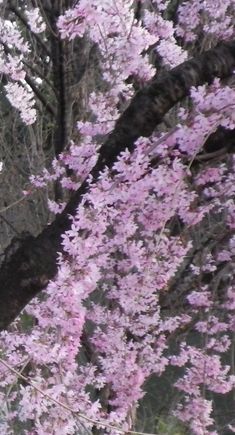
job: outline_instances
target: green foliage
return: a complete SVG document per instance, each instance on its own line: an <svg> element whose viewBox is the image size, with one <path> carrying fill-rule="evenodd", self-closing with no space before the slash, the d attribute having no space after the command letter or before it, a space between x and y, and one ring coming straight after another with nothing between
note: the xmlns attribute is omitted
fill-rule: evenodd
<svg viewBox="0 0 235 435"><path fill-rule="evenodd" d="M163 417L159 418L157 423L156 432L159 435L187 435L188 433L187 429L186 428L177 418L170 416L166 416L165 418Z"/></svg>

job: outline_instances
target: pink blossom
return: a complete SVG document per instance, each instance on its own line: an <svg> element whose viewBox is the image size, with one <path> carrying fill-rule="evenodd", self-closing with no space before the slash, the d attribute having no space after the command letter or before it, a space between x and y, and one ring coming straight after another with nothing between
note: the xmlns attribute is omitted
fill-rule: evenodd
<svg viewBox="0 0 235 435"><path fill-rule="evenodd" d="M28 22L28 23L32 32L37 33L37 34L42 32L45 31L46 27L46 25L40 13L40 12L39 8L35 8L33 9L25 11Z"/></svg>
<svg viewBox="0 0 235 435"><path fill-rule="evenodd" d="M197 307L209 307L212 305L212 301L210 299L211 294L207 291L203 291L199 292L197 291L193 291L188 297L187 295L187 299L192 306Z"/></svg>

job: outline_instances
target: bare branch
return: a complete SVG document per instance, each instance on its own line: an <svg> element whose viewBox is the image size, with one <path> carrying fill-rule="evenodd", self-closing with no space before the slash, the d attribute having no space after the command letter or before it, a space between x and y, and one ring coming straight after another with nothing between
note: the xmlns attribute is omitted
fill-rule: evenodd
<svg viewBox="0 0 235 435"><path fill-rule="evenodd" d="M56 116L56 112L52 105L51 105L40 91L28 74L25 76L25 80L28 84L34 93L36 97L40 100L43 105L48 112L55 117Z"/></svg>

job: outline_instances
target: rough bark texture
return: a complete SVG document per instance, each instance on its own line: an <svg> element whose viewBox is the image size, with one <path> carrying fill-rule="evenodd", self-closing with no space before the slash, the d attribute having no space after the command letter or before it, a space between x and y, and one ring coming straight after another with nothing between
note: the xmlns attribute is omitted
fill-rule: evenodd
<svg viewBox="0 0 235 435"><path fill-rule="evenodd" d="M126 148L133 150L135 140L141 136L149 136L172 106L189 94L191 86L197 86L204 83L211 83L215 77L227 77L231 75L235 67L235 41L225 44L221 44L215 49L207 52L196 58L186 62L172 70L159 79L152 80L150 84L136 94L126 111L121 115L113 131L109 136L100 151L100 156L91 173L95 179L105 166L111 167L119 154ZM57 267L56 259L58 252L62 250L61 241L61 236L70 226L69 216L74 214L82 196L87 190L86 180L69 202L62 214L57 216L53 223L45 228L38 237L28 236L22 240L18 239L13 242L6 252L4 261L0 270L0 329L6 329L29 301L43 289L51 278L56 275Z"/></svg>

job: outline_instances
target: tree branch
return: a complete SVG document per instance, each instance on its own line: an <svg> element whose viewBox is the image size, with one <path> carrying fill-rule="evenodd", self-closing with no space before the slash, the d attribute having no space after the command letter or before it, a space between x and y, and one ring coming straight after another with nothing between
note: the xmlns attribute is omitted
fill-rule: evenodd
<svg viewBox="0 0 235 435"><path fill-rule="evenodd" d="M136 94L127 109L118 120L113 131L101 148L98 160L90 174L96 179L99 173L106 166L111 167L119 154L126 148L133 150L135 140L141 136L149 136L162 120L167 111L179 101L189 94L191 86L197 86L204 83L211 83L215 77L225 78L231 75L235 67L235 42L221 44L216 48L205 53L176 67L159 79L155 79L147 86ZM18 241L12 253L7 254L0 270L0 329L5 329L16 317L28 302L42 290L55 275L57 271L57 254L62 251L61 236L70 226L70 220L68 215L74 215L83 195L87 190L89 184L85 181L69 202L62 214L58 215L50 226L46 227L38 237L29 236L22 241Z"/></svg>
<svg viewBox="0 0 235 435"><path fill-rule="evenodd" d="M32 90L37 98L39 99L47 111L55 118L56 116L56 112L54 108L44 96L42 92L40 92L40 91L28 74L26 74L25 79L25 80Z"/></svg>

